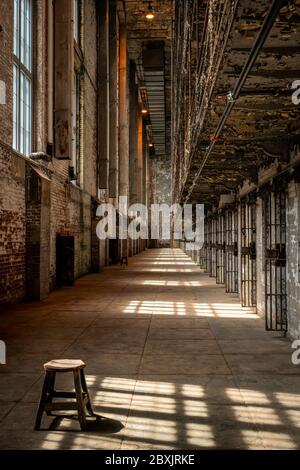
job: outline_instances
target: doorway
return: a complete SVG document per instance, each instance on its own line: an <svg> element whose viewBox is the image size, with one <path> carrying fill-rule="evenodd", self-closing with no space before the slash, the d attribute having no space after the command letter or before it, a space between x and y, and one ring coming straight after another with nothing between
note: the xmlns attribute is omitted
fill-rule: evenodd
<svg viewBox="0 0 300 470"><path fill-rule="evenodd" d="M75 278L74 277L74 256L75 252L74 241L74 236L69 236L57 234L56 241L56 283L57 287L73 286Z"/></svg>

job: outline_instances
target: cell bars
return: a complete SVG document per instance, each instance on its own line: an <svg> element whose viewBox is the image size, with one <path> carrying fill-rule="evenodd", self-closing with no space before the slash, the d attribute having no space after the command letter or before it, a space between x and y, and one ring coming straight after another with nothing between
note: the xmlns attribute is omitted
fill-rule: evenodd
<svg viewBox="0 0 300 470"><path fill-rule="evenodd" d="M207 238L208 242L207 265L207 271L210 277L216 277L216 239L217 235L216 232L217 222L216 217L217 216L213 215L208 218L207 225Z"/></svg>
<svg viewBox="0 0 300 470"><path fill-rule="evenodd" d="M238 254L237 250L238 242L238 213L237 208L229 208L218 214L211 215L205 218L204 229L204 243L199 255L199 266L212 277L216 277L217 284L225 284L226 292L238 293Z"/></svg>
<svg viewBox="0 0 300 470"><path fill-rule="evenodd" d="M265 311L266 329L273 331L287 331L287 303L286 280L286 190L283 188L277 188L273 186L264 195L264 221L265 243Z"/></svg>
<svg viewBox="0 0 300 470"><path fill-rule="evenodd" d="M238 212L237 208L227 208L225 212L225 287L227 293L238 293Z"/></svg>
<svg viewBox="0 0 300 470"><path fill-rule="evenodd" d="M203 272L208 272L208 222L207 218L205 218L204 223L204 242L202 247L199 252L199 266L205 271Z"/></svg>
<svg viewBox="0 0 300 470"><path fill-rule="evenodd" d="M223 212L220 212L216 219L216 284L225 284L225 217Z"/></svg>
<svg viewBox="0 0 300 470"><path fill-rule="evenodd" d="M252 197L249 197L245 200L241 200L240 211L240 225L241 229L240 233L241 259L241 302L243 307L251 307L256 306L256 199Z"/></svg>

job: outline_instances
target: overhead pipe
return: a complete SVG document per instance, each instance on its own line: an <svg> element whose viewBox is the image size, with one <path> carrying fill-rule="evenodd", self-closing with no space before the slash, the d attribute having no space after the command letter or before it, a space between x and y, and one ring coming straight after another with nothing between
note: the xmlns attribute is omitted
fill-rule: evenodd
<svg viewBox="0 0 300 470"><path fill-rule="evenodd" d="M275 21L280 10L289 0L274 0L266 16L260 31L251 50L248 58L237 81L233 91L228 93L228 101L225 109L219 121L216 131L211 138L211 142L206 152L187 195L184 202L187 203L190 197L200 175L211 153L214 148L220 134L236 102L252 68L262 48Z"/></svg>

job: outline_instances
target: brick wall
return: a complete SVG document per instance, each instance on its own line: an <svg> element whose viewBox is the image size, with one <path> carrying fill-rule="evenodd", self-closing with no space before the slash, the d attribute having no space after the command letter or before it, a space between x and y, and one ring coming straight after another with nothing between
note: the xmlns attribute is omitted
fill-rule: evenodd
<svg viewBox="0 0 300 470"><path fill-rule="evenodd" d="M7 302L16 302L22 300L25 294L25 166L24 161L15 155L0 142L0 173L1 177L0 192L0 303Z"/></svg>
<svg viewBox="0 0 300 470"><path fill-rule="evenodd" d="M2 27L2 31L0 34L0 80L4 82L6 86L6 105L0 105L0 139L8 144L12 144L12 111L13 89L12 85L13 81L12 55L13 45L12 23L13 19L13 0L8 0L4 2L1 2L0 15L0 24Z"/></svg>
<svg viewBox="0 0 300 470"><path fill-rule="evenodd" d="M25 288L25 163L10 148L12 141L12 126L13 74L12 59L13 37L12 31L13 11L13 1L9 0L1 3L0 22L2 29L0 36L0 79L6 84L6 104L0 106L0 175L1 179L0 190L0 302L16 302L24 298Z"/></svg>
<svg viewBox="0 0 300 470"><path fill-rule="evenodd" d="M0 79L6 83L7 93L7 101L5 106L0 106L0 257L0 303L23 301L26 296L26 249L28 263L27 274L36 284L42 299L56 284L56 237L57 233L75 236L75 278L91 271L91 241L92 219L91 198L96 196L97 154L97 21L95 0L85 0L83 21L84 39L82 46L85 66L82 82L83 98L83 120L81 148L81 171L80 188L74 186L69 179L69 161L60 161L54 158L50 163L40 161L41 171L49 176L49 180L42 185L45 194L39 204L26 204L25 185L26 162L11 149L12 139L12 101L13 97L12 74L12 52L13 0L8 0L1 5L0 21L3 31L0 37ZM34 127L34 139L35 150L45 151L48 140L47 101L48 66L47 59L47 0L40 0L36 5L36 13L38 21L36 49L37 56L36 69L38 86L34 91L35 112ZM97 241L94 239L93 250L97 252ZM40 243L33 243L37 235L40 239Z"/></svg>

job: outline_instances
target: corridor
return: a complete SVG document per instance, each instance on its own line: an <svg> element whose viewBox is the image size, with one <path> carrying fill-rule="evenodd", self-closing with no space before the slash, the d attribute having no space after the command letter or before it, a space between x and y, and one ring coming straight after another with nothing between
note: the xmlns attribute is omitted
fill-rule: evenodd
<svg viewBox="0 0 300 470"><path fill-rule="evenodd" d="M3 308L0 312L1 319L0 338L5 340L7 348L7 365L0 367L0 449L213 449L217 448L264 449L295 449L300 447L300 367L291 363L291 343L279 333L265 332L263 321L249 308L241 308L236 294L225 294L225 289L201 271L191 259L179 249L152 249L130 259L128 267L107 267L101 273L88 275L77 280L75 287L61 289L54 292L44 301L37 303L26 303ZM44 418L41 432L32 431L43 378L43 362L60 357L83 359L86 363L86 376L96 413L104 418L95 429L90 421L87 432L81 433L77 420L70 417L60 420L49 417ZM60 382L60 388L70 387L68 382Z"/></svg>

